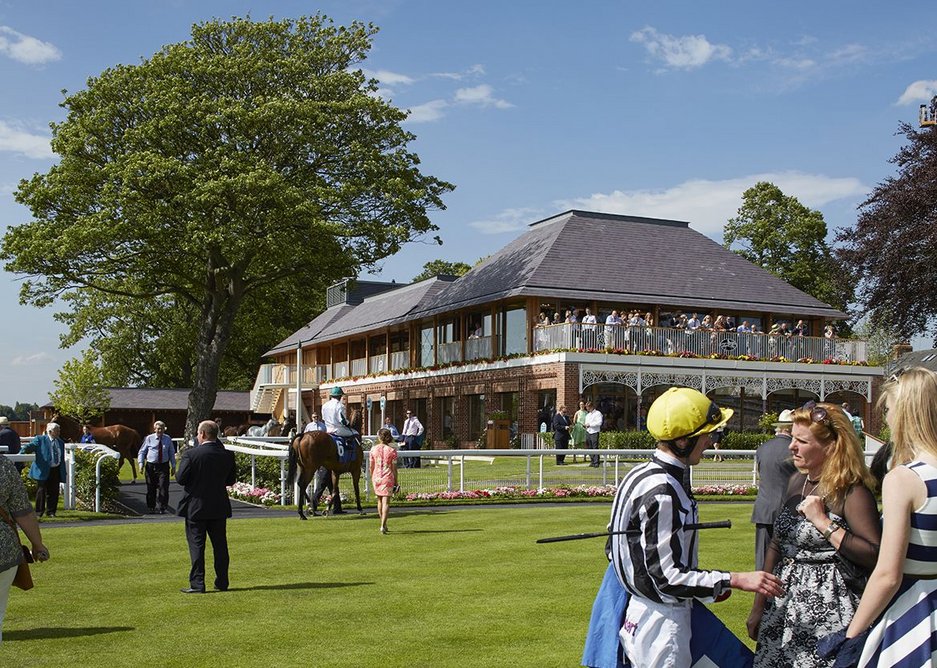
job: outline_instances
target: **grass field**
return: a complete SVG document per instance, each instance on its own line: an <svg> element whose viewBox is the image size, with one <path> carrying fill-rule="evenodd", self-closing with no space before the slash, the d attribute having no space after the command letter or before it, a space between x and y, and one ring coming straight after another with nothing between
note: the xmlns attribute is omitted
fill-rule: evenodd
<svg viewBox="0 0 937 668"><path fill-rule="evenodd" d="M178 591L187 584L188 556L181 523L160 521L85 525L43 524L43 534L53 559L32 568L37 588L28 592L12 590L0 650L0 666L444 666L578 666L593 599L606 566L601 538L537 546L534 541L541 537L602 530L608 520L609 504L570 504L558 506L424 510L411 509L390 518L390 535L380 536L375 514L300 521L294 517L231 521L228 528L232 559L230 592L186 596ZM752 563L753 528L749 523L750 504L701 504L702 520L733 519L734 528L701 534L701 565L747 571ZM714 609L740 638L752 596L737 592Z"/></svg>

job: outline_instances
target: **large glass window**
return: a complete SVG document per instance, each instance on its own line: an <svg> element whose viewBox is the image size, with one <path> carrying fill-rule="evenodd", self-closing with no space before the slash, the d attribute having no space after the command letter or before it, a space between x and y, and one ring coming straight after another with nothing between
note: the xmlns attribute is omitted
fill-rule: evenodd
<svg viewBox="0 0 937 668"><path fill-rule="evenodd" d="M422 324L420 332L420 365L423 367L431 367L434 363L434 328L431 320Z"/></svg>
<svg viewBox="0 0 937 668"><path fill-rule="evenodd" d="M487 425L487 420L485 406L485 395L470 395L467 397L468 415L469 439L474 441L478 439Z"/></svg>
<svg viewBox="0 0 937 668"><path fill-rule="evenodd" d="M556 390L553 389L539 391L537 400L538 412L537 424L540 431L552 431L552 421L557 409L556 402ZM568 412L571 418L574 415L576 407L572 407Z"/></svg>
<svg viewBox="0 0 937 668"><path fill-rule="evenodd" d="M506 355L517 354L522 354L527 352L527 323L526 308L522 306L518 307L510 307L504 311L504 322L503 347L502 354Z"/></svg>
<svg viewBox="0 0 937 668"><path fill-rule="evenodd" d="M441 397L439 400L439 408L442 421L442 438L445 440L455 435L454 425L455 421L455 397Z"/></svg>

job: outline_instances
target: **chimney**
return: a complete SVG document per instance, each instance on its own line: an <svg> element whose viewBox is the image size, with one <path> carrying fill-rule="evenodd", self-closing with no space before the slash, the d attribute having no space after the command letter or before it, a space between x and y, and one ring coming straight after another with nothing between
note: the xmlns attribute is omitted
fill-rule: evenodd
<svg viewBox="0 0 937 668"><path fill-rule="evenodd" d="M913 351L913 346L907 341L894 344L892 348L892 359L897 361L904 355Z"/></svg>

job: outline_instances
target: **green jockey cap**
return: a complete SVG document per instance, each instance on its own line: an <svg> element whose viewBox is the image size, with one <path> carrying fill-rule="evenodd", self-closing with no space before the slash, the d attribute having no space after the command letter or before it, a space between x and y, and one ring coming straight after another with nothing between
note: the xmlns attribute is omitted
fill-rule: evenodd
<svg viewBox="0 0 937 668"><path fill-rule="evenodd" d="M341 387L336 387L332 388L329 394L330 397L339 397L343 396L344 393Z"/></svg>

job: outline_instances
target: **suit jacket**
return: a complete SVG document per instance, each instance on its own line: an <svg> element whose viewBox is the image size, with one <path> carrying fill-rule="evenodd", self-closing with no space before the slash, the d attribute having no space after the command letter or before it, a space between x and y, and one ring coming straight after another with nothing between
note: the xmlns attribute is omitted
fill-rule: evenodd
<svg viewBox="0 0 937 668"><path fill-rule="evenodd" d="M773 524L783 502L790 478L796 471L789 448L792 439L790 435L781 434L767 441L758 448L756 454L756 462L759 474L759 486L751 520L755 524Z"/></svg>
<svg viewBox="0 0 937 668"><path fill-rule="evenodd" d="M553 416L552 427L554 434L554 444L558 447L568 447L570 439L570 432L568 428L571 423L570 418L558 412Z"/></svg>
<svg viewBox="0 0 937 668"><path fill-rule="evenodd" d="M7 426L0 428L0 445L8 446L7 454L15 454L19 453L21 445L21 440L19 435L11 428Z"/></svg>
<svg viewBox="0 0 937 668"><path fill-rule="evenodd" d="M33 438L31 442L23 447L21 453L35 453L35 459L30 468L29 477L35 480L48 480L51 469L51 465L54 449L58 452L60 482L66 480L66 474L64 442L61 438L54 439L46 434L42 434Z"/></svg>
<svg viewBox="0 0 937 668"><path fill-rule="evenodd" d="M207 441L197 446L185 450L180 457L176 471L176 479L184 488L184 493L178 507L178 515L193 520L213 520L231 517L232 511L226 488L236 482L236 469L234 452L227 451L219 441Z"/></svg>

